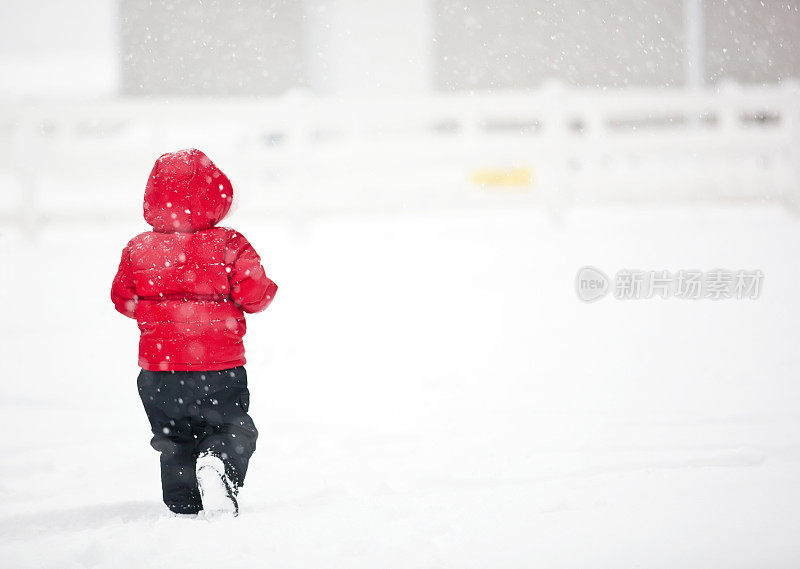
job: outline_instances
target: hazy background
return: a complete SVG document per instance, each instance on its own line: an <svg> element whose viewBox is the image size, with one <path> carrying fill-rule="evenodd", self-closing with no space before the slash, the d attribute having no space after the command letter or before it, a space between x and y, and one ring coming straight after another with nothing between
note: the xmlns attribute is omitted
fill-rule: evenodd
<svg viewBox="0 0 800 569"><path fill-rule="evenodd" d="M135 0L88 0L79 5L49 0L36 0L7 4L0 28L0 56L5 76L0 93L7 95L278 95L298 87L322 94L422 92L530 88L554 78L578 86L667 86L693 83L686 70L687 50L696 49L702 69L699 79L712 85L726 79L750 83L774 83L798 76L800 12L796 3L747 0L633 1L590 2L409 0L405 1L312 0L293 2L269 0L140 2Z"/></svg>

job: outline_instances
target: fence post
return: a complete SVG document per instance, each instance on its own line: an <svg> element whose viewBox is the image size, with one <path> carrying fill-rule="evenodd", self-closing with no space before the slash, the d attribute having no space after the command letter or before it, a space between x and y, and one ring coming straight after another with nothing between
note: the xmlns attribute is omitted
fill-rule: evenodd
<svg viewBox="0 0 800 569"><path fill-rule="evenodd" d="M791 165L791 182L783 196L783 203L789 210L796 214L800 214L800 194L798 188L800 184L800 84L796 81L790 81L782 85L784 96L785 106L783 110L785 116L781 118L786 121L786 125L790 138L790 152L789 157Z"/></svg>
<svg viewBox="0 0 800 569"><path fill-rule="evenodd" d="M543 103L543 133L549 140L548 149L541 164L544 170L541 174L543 202L554 219L560 220L564 215L572 185L569 168L569 157L566 109L572 104L572 92L561 82L554 80L550 80L543 85L543 95L541 99Z"/></svg>
<svg viewBox="0 0 800 569"><path fill-rule="evenodd" d="M40 135L41 121L39 116L25 105L21 107L16 123L13 148L13 163L20 193L16 219L15 221L26 238L33 238L37 235L40 216L38 209L38 180L36 159L37 155L37 139Z"/></svg>

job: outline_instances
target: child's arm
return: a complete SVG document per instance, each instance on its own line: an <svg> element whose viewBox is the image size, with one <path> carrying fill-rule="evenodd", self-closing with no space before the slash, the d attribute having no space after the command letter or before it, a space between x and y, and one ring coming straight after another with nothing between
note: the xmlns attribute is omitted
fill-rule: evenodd
<svg viewBox="0 0 800 569"><path fill-rule="evenodd" d="M117 311L131 318L135 318L135 310L138 299L136 292L136 286L134 281L130 255L130 249L131 245L129 242L123 250L119 267L111 288L111 298Z"/></svg>
<svg viewBox="0 0 800 569"><path fill-rule="evenodd" d="M231 289L231 297L234 303L247 313L259 312L267 308L275 296L278 286L267 277L261 264L259 256L244 236L235 231L228 244L226 255L226 263L230 269L229 278Z"/></svg>

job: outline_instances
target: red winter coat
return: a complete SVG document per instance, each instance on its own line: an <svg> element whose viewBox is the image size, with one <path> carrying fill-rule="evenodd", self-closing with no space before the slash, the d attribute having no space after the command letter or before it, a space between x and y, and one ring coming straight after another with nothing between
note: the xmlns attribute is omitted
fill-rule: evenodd
<svg viewBox="0 0 800 569"><path fill-rule="evenodd" d="M278 286L265 275L258 255L244 236L231 229L215 226L228 212L232 198L232 187L227 177L200 151L194 149L164 154L157 160L148 180L144 198L144 218L154 229L134 237L124 249L118 271L112 285L111 297L116 309L123 314L137 320L140 329L139 366L150 371L168 370L187 371L227 369L245 364L243 337L246 331L244 314L263 311L274 298Z"/></svg>

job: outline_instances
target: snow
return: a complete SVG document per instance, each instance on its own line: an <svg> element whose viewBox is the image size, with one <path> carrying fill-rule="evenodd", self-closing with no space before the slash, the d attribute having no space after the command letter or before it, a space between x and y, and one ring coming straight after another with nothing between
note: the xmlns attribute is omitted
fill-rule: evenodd
<svg viewBox="0 0 800 569"><path fill-rule="evenodd" d="M266 313L248 318L247 352L252 414L261 435L241 496L239 518L213 521L172 517L160 502L158 460L136 390L136 325L114 311L107 294L123 245L144 226L133 210L129 222L105 226L48 226L32 241L5 227L0 234L0 284L4 313L0 322L1 412L6 430L0 438L0 560L8 567L166 567L529 568L646 567L650 568L795 567L800 563L800 395L798 343L800 218L777 208L708 206L651 210L626 207L570 211L557 220L536 209L337 216L280 221L248 219L241 210L226 223L243 232L258 250L281 291ZM766 276L759 300L660 300L579 302L573 289L576 271L589 264L602 270L761 269Z"/></svg>

